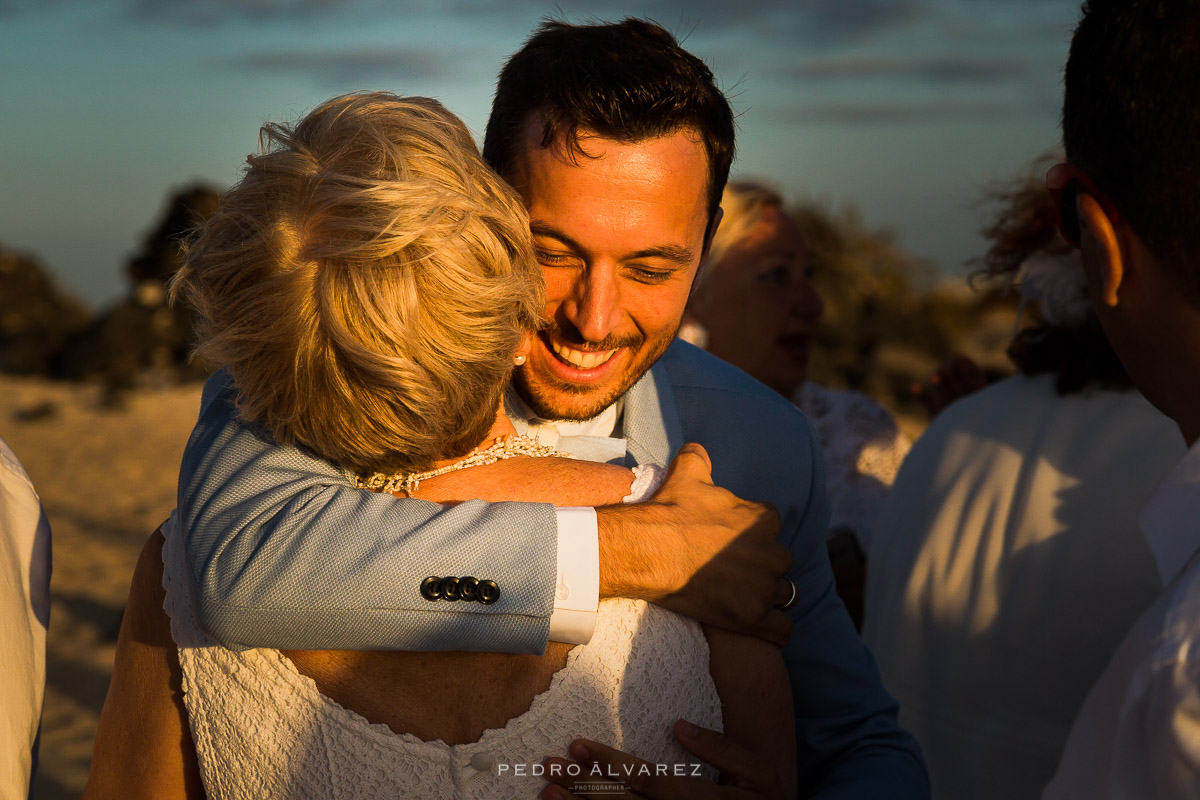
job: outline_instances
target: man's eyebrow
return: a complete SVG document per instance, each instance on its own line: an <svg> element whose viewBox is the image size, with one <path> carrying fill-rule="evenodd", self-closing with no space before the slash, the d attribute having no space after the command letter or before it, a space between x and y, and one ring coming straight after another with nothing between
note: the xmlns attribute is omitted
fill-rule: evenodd
<svg viewBox="0 0 1200 800"><path fill-rule="evenodd" d="M689 248L676 245L662 245L648 248L624 255L620 260L624 262L642 259L661 259L685 267L691 266L695 259L694 251ZM575 252L584 254L585 250L579 243L563 232L543 222L533 221L530 226L531 232L535 237L540 236L553 239Z"/></svg>
<svg viewBox="0 0 1200 800"><path fill-rule="evenodd" d="M690 266L695 260L695 253L689 248L673 245L662 245L645 249L625 256L622 260L627 261L642 259L659 259L674 263L682 267Z"/></svg>
<svg viewBox="0 0 1200 800"><path fill-rule="evenodd" d="M530 228L532 235L536 237L540 236L553 239L570 249L577 252L582 252L583 248L574 240L566 234L547 224L536 221L531 221Z"/></svg>

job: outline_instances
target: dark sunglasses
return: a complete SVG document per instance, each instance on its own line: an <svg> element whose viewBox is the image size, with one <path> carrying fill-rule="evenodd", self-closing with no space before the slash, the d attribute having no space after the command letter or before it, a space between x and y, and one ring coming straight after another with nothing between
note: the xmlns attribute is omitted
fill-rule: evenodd
<svg viewBox="0 0 1200 800"><path fill-rule="evenodd" d="M1111 221L1115 223L1119 218L1115 205L1084 173L1067 163L1059 163L1052 167L1046 175L1046 185L1051 197L1056 217L1057 227L1064 240L1074 247L1080 247L1082 231L1077 206L1078 194L1082 191L1094 198Z"/></svg>

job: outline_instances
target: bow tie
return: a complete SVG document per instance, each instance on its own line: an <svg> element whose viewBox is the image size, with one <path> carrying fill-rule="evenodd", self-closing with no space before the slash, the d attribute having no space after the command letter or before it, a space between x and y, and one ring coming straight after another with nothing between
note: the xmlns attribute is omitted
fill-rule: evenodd
<svg viewBox="0 0 1200 800"><path fill-rule="evenodd" d="M586 435L561 435L559 430L553 422L534 420L512 419L514 426L519 433L535 438L541 444L553 447L560 452L566 453L576 458L595 462L623 464L626 456L626 440L622 438Z"/></svg>

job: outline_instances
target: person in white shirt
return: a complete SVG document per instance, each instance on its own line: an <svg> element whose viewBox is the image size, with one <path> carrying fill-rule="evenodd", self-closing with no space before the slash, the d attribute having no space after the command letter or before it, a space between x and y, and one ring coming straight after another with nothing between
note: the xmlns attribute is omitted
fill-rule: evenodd
<svg viewBox="0 0 1200 800"><path fill-rule="evenodd" d="M49 593L51 534L49 524L38 497L20 462L6 443L0 440L0 798L20 798L28 795L35 763L36 745L44 694L46 642L50 608Z"/></svg>
<svg viewBox="0 0 1200 800"><path fill-rule="evenodd" d="M906 459L879 520L870 557L864 637L900 705L902 723L918 738L940 800L1019 800L1039 797L1055 770L1073 722L1087 694L1128 629L1161 591L1157 569L1136 518L1140 509L1186 449L1174 424L1133 389L1091 306L1078 252L1061 240L1042 176L1057 158L1039 160L1028 177L1005 195L1006 205L985 233L993 241L982 261L989 276L1019 288L1025 321L1006 351L1019 373L952 403L934 419Z"/></svg>
<svg viewBox="0 0 1200 800"><path fill-rule="evenodd" d="M1080 249L1092 300L1107 335L1133 381L1149 401L1174 420L1190 450L1149 501L1140 518L1165 589L1130 630L1085 701L1044 798L1194 798L1200 796L1200 444L1200 275L1195 262L1200 249L1200 210L1195 195L1200 168L1200 4L1165 0L1088 0L1073 38L1065 75L1063 126L1067 162L1053 167L1046 176L1064 238Z"/></svg>

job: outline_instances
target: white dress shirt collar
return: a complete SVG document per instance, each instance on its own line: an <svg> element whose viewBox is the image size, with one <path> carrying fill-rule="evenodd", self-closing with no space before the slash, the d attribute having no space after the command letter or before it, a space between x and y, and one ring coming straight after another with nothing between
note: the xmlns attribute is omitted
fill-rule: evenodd
<svg viewBox="0 0 1200 800"><path fill-rule="evenodd" d="M515 390L510 387L506 392L507 408L509 415L519 414L522 419L531 425L552 425L558 432L560 436L620 437L624 403L623 397L603 410L598 416L583 421L565 420L549 420L540 417L524 403Z"/></svg>

